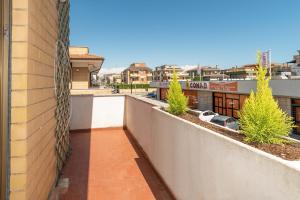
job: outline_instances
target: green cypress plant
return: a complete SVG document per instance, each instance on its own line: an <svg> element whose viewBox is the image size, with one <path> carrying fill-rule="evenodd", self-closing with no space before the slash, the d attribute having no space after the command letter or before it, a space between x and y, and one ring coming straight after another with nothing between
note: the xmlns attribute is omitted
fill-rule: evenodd
<svg viewBox="0 0 300 200"><path fill-rule="evenodd" d="M167 111L175 115L180 115L186 112L187 110L188 98L183 94L181 86L179 82L178 81L177 75L174 69L173 71L173 78L170 84L167 94L167 101L169 105L167 109Z"/></svg>
<svg viewBox="0 0 300 200"><path fill-rule="evenodd" d="M250 95L247 99L240 113L240 123L241 131L245 134L246 138L245 137L246 142L252 142L274 144L280 144L286 141L280 136L287 136L290 132L293 127L293 119L280 109L277 101L273 97L271 88L269 86L270 77L266 78L267 69L261 65L261 53L259 52L257 56L258 62L259 64L257 68L257 90L255 94L252 90Z"/></svg>

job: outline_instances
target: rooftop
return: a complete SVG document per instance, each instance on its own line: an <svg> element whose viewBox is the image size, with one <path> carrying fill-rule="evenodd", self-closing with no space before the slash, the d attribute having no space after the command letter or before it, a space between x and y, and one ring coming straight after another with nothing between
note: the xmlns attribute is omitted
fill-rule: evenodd
<svg viewBox="0 0 300 200"><path fill-rule="evenodd" d="M104 57L99 56L91 54L70 54L70 59L73 60L104 60Z"/></svg>
<svg viewBox="0 0 300 200"><path fill-rule="evenodd" d="M131 66L127 68L123 71L143 71L152 72L152 69L148 67L147 66L145 63L134 63L130 65Z"/></svg>

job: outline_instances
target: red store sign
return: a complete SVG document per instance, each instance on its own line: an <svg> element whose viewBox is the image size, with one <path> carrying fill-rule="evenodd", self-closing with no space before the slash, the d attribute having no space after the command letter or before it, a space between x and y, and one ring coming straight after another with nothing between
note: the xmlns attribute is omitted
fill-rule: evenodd
<svg viewBox="0 0 300 200"><path fill-rule="evenodd" d="M219 91L223 91L236 92L238 88L236 87L238 87L238 83L236 82L210 82L209 89L212 90Z"/></svg>

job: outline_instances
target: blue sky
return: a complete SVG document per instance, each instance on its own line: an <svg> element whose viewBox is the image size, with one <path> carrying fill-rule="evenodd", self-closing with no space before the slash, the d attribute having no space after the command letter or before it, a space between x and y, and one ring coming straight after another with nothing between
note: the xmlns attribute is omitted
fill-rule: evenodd
<svg viewBox="0 0 300 200"><path fill-rule="evenodd" d="M273 61L280 62L291 60L293 56L300 47L300 0L192 0L73 0L71 4L71 45L90 47L90 53L102 55L106 58L103 68L113 68L126 67L133 62L146 62L149 67L154 67L163 64L194 65L217 65L224 67L246 64L255 62L255 56L258 49L263 50L272 49L272 55Z"/></svg>

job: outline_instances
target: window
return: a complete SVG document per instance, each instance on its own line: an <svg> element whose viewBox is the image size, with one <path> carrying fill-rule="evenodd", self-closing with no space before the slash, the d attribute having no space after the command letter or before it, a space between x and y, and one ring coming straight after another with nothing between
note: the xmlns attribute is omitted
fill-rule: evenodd
<svg viewBox="0 0 300 200"><path fill-rule="evenodd" d="M209 112L206 112L202 115L205 116L209 116Z"/></svg>
<svg viewBox="0 0 300 200"><path fill-rule="evenodd" d="M212 119L211 122L212 122L219 125L224 126L224 122L220 120Z"/></svg>
<svg viewBox="0 0 300 200"><path fill-rule="evenodd" d="M214 99L213 100L214 105L213 108L214 109L213 111L222 115L231 116L229 117L239 118L239 116L238 114L243 105L245 101L248 96L246 95L235 94L223 93L214 93L213 96Z"/></svg>
<svg viewBox="0 0 300 200"><path fill-rule="evenodd" d="M293 99L292 102L292 115L295 121L296 129L295 127L294 131L296 134L300 134L300 99Z"/></svg>

